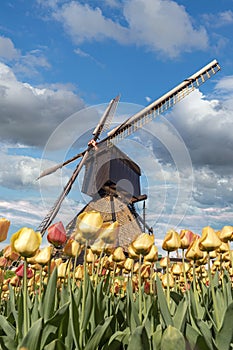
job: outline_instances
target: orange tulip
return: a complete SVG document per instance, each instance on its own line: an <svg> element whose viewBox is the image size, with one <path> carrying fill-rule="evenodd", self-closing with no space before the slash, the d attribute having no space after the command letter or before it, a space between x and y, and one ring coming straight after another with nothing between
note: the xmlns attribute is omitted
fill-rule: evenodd
<svg viewBox="0 0 233 350"><path fill-rule="evenodd" d="M81 251L80 243L70 237L66 243L63 249L64 254L70 257L75 257L79 255Z"/></svg>
<svg viewBox="0 0 233 350"><path fill-rule="evenodd" d="M221 244L221 241L218 236L214 229L209 226L205 227L204 227L202 231L202 235L200 239L199 246L200 250L209 252L215 250L219 248Z"/></svg>
<svg viewBox="0 0 233 350"><path fill-rule="evenodd" d="M5 218L0 218L0 242L4 241L5 240L6 240L8 232L10 225L10 221Z"/></svg>
<svg viewBox="0 0 233 350"><path fill-rule="evenodd" d="M167 251L170 252L177 250L181 246L181 242L179 234L174 230L173 229L168 231L164 239L162 244L162 248Z"/></svg>

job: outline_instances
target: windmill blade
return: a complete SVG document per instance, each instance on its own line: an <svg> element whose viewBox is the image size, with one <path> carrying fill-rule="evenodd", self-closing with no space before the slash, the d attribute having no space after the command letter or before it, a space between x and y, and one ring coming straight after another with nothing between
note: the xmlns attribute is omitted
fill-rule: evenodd
<svg viewBox="0 0 233 350"><path fill-rule="evenodd" d="M62 167L67 165L77 159L83 156L85 151L81 153L79 153L70 159L62 163L59 163L59 164L45 170L41 173L37 179L37 180L43 177L51 174L55 172L59 169L62 168Z"/></svg>
<svg viewBox="0 0 233 350"><path fill-rule="evenodd" d="M213 59L213 61L191 76L183 81L183 82L155 101L128 119L122 124L109 132L108 135L103 141L107 141L107 145L110 146L117 143L122 139L126 137L134 132L173 106L193 91L219 71L220 67L217 61Z"/></svg>
<svg viewBox="0 0 233 350"><path fill-rule="evenodd" d="M37 231L41 232L42 237L43 236L45 232L52 222L56 216L60 208L63 201L70 191L72 187L72 186L81 170L87 158L92 147L90 145L84 154L82 159L78 165L77 166L69 180L63 190L61 194L57 200L54 205L50 210L37 229Z"/></svg>
<svg viewBox="0 0 233 350"><path fill-rule="evenodd" d="M70 191L72 186L86 161L92 148L95 148L95 144L102 131L109 116L109 115L114 113L119 100L119 95L115 99L111 100L106 110L99 123L95 129L93 133L94 137L88 144L88 148L83 152L78 154L72 158L63 163L44 171L40 176L41 177L50 174L63 166L68 164L81 156L83 157L80 162L77 166L73 173L71 177L64 188L61 194L55 203L37 229L41 233L42 237L56 216L60 208L63 201Z"/></svg>
<svg viewBox="0 0 233 350"><path fill-rule="evenodd" d="M93 132L94 138L92 139L96 142L100 135L103 130L107 129L110 124L116 110L120 97L120 95L119 95L115 97L117 98L112 99L100 120L100 121L97 126L94 130ZM50 168L46 169L41 173L37 179L37 180L42 178L43 177L51 174L55 172L59 169L69 164L77 159L82 156L83 156L87 149L86 150L80 153L79 153L73 157L62 163L60 163Z"/></svg>
<svg viewBox="0 0 233 350"><path fill-rule="evenodd" d="M111 123L112 119L114 115L120 98L120 94L113 99L111 100L100 121L95 129L94 128L93 134L96 139L94 140L97 140L102 132L103 131L108 129Z"/></svg>

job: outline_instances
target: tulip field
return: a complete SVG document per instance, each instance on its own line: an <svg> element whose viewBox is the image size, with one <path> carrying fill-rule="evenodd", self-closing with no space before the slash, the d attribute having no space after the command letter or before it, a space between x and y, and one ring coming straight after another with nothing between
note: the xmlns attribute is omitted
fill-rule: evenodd
<svg viewBox="0 0 233 350"><path fill-rule="evenodd" d="M146 233L138 234L126 249L115 245L119 227L118 222L104 223L99 213L93 211L78 216L75 231L68 238L63 223L57 222L49 227L47 235L48 245L41 248L41 234L25 226L10 237L10 244L2 250L0 258L0 284L1 294L0 317L0 349L20 350L125 350L228 350L233 349L233 254L231 247L233 236L233 226L225 226L218 232L208 225L202 229L200 235L184 229L179 233L172 229L164 234L162 248L164 253L163 257L159 257L157 248L154 243L155 237ZM11 223L6 218L0 218L0 240L5 241ZM176 252L179 259L171 258L171 252Z"/></svg>

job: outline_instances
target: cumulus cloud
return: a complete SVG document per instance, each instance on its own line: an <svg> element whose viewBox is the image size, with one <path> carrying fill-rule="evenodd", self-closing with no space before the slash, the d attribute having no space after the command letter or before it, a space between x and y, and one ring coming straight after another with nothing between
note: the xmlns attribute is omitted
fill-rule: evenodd
<svg viewBox="0 0 233 350"><path fill-rule="evenodd" d="M1 36L0 37L0 57L4 59L12 60L18 58L20 55L20 51L15 48L13 43L11 39Z"/></svg>
<svg viewBox="0 0 233 350"><path fill-rule="evenodd" d="M0 109L1 121L0 136L3 141L19 142L33 146L43 147L49 136L62 121L73 113L84 107L84 103L80 97L64 86L59 86L56 88L45 87L41 88L35 87L27 83L23 83L17 79L12 70L7 66L0 62L0 72L1 76L0 89Z"/></svg>
<svg viewBox="0 0 233 350"><path fill-rule="evenodd" d="M53 16L55 19L62 23L66 31L72 38L75 43L78 44L88 41L100 41L108 39L112 39L121 44L134 45L146 47L149 50L162 53L170 57L176 57L182 52L194 50L205 50L208 45L208 36L204 27L195 27L193 20L186 11L184 7L171 0L130 0L122 4L122 11L121 18L125 24L120 24L120 16L119 21L114 20L104 13L100 7L91 7L90 5L72 1L54 9Z"/></svg>

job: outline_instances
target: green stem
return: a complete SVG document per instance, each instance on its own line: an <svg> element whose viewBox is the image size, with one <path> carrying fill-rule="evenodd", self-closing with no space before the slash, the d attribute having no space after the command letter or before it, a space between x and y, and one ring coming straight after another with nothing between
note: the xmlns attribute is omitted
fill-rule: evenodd
<svg viewBox="0 0 233 350"><path fill-rule="evenodd" d="M212 277L210 265L210 255L208 251L208 277L211 290L212 299L213 303L215 317L217 329L218 331L220 328L220 322L218 310L219 310L219 305L218 307L217 302L214 287Z"/></svg>
<svg viewBox="0 0 233 350"><path fill-rule="evenodd" d="M77 260L79 255L79 251L78 250L75 256L73 269L72 284L72 291L74 290L75 282L75 271L77 263Z"/></svg>
<svg viewBox="0 0 233 350"><path fill-rule="evenodd" d="M167 298L167 302L169 310L170 310L170 291L169 276L169 262L170 260L169 255L169 250L167 253L167 264L166 269L167 285L167 292L166 290L167 294L166 292Z"/></svg>
<svg viewBox="0 0 233 350"><path fill-rule="evenodd" d="M141 325L142 323L142 284L141 275L142 259L142 254L140 254L139 259L139 270L138 274L139 288L139 318Z"/></svg>
<svg viewBox="0 0 233 350"><path fill-rule="evenodd" d="M28 332L29 326L28 309L27 299L28 295L27 284L27 258L25 258L24 263L23 283L23 301L24 319L24 325L23 330L24 338Z"/></svg>
<svg viewBox="0 0 233 350"><path fill-rule="evenodd" d="M187 291L187 278L185 268L185 258L184 249L182 249L182 261L183 271L184 279L185 287L185 291Z"/></svg>
<svg viewBox="0 0 233 350"><path fill-rule="evenodd" d="M81 318L81 322L80 339L80 346L82 350L86 344L83 344L83 340L84 332L85 331L83 327L84 327L84 323L86 298L86 282L87 264L86 258L87 256L87 247L88 243L86 239L84 253L84 273L83 286L82 301Z"/></svg>

